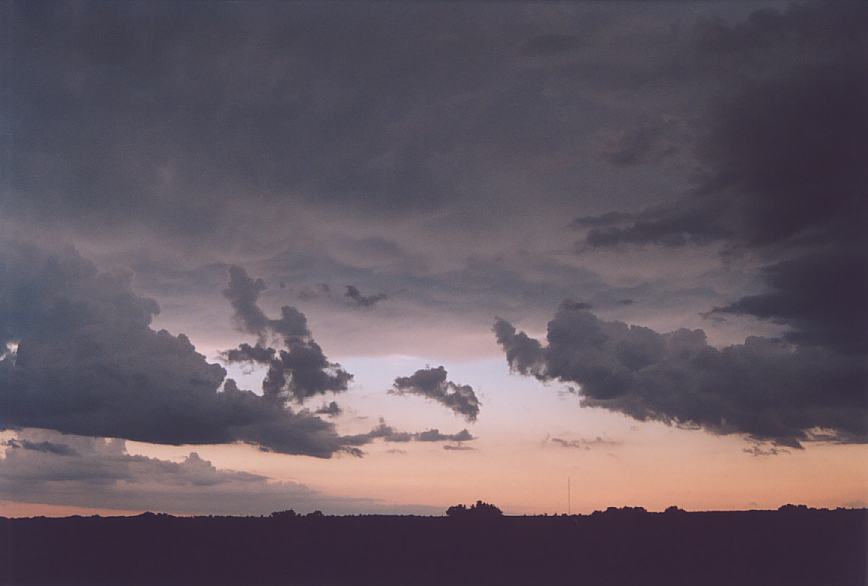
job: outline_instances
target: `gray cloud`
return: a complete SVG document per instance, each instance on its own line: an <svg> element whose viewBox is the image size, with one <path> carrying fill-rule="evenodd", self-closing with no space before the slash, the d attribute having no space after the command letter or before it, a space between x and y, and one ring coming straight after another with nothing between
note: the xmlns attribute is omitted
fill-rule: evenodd
<svg viewBox="0 0 868 586"><path fill-rule="evenodd" d="M548 325L547 345L543 346L503 320L497 320L493 329L512 369L543 381L557 380L575 385L583 405L621 412L640 420L656 420L684 426L698 426L718 434L737 433L797 448L803 440L820 439L820 429L838 441L867 441L868 433L864 394L868 377L868 365L859 357L847 357L819 347L792 346L778 340L750 336L743 344L717 349L707 344L703 330L682 330L661 334L650 329L614 321L602 321L589 312L575 309L568 303L562 306Z"/></svg>
<svg viewBox="0 0 868 586"><path fill-rule="evenodd" d="M673 120L660 120L621 132L608 146L604 153L605 158L615 166L627 166L659 161L678 152L680 144L685 142L682 138L673 135L679 130L677 122Z"/></svg>
<svg viewBox="0 0 868 586"><path fill-rule="evenodd" d="M0 427L44 427L81 435L125 438L153 443L184 444L243 442L259 445L262 449L327 457L342 448L333 425L304 412L297 413L236 386L220 365L208 363L183 334L175 336L164 330L154 331L149 324L159 309L154 301L133 294L128 276L102 273L72 249L48 251L27 243L5 240L0 249L0 345L15 349L0 356Z"/></svg>
<svg viewBox="0 0 868 586"><path fill-rule="evenodd" d="M755 457L774 456L790 453L788 450L774 446L766 446L758 442L754 442L751 446L742 450L743 452Z"/></svg>
<svg viewBox="0 0 868 586"><path fill-rule="evenodd" d="M235 266L230 268L230 283L224 293L234 308L236 320L248 331L259 336L259 342L255 347L243 342L238 348L225 351L222 356L229 362L250 362L268 365L268 372L261 386L266 399L282 404L289 398L299 403L312 396L329 392L345 391L353 375L340 368L339 364L329 362L322 349L312 338L305 315L292 306L282 306L280 319L268 319L257 304L259 295L266 287L262 279L251 279L243 268ZM285 349L276 349L262 345L268 334L282 341Z"/></svg>
<svg viewBox="0 0 868 586"><path fill-rule="evenodd" d="M794 4L784 10L758 10L748 21L730 25L712 21L696 27L688 54L697 68L705 67L729 80L731 89L707 110L696 151L703 168L693 191L672 203L653 206L640 213L617 217L619 225L592 228L586 241L595 247L622 244L652 244L672 246L723 241L731 246L764 247L775 245L823 245L864 242L862 226L868 216L865 194L868 177L861 155L868 151L868 83L862 73L868 65L868 42L858 31L868 12L863 4L847 2L831 5L820 3ZM581 223L591 226L591 218Z"/></svg>
<svg viewBox="0 0 868 586"><path fill-rule="evenodd" d="M621 442L613 440L605 439L599 436L592 438L567 439L556 437L547 438L547 441L564 448L571 448L588 450L600 448L609 448L621 446Z"/></svg>
<svg viewBox="0 0 868 586"><path fill-rule="evenodd" d="M305 316L292 306L281 306L281 317L277 319L269 319L259 307L258 302L259 296L267 287L262 279L251 279L243 268L236 266L230 266L229 271L230 281L223 293L233 307L235 320L243 329L260 337L260 341L265 341L267 333L271 333L284 339L293 338L305 338L310 336Z"/></svg>
<svg viewBox="0 0 868 586"><path fill-rule="evenodd" d="M750 315L790 326L784 337L793 343L805 345L818 345L849 353L868 354L868 259L868 255L854 252L828 251L780 262L765 268L764 272L770 291L744 297L726 306L715 309L711 314L737 314Z"/></svg>
<svg viewBox="0 0 868 586"><path fill-rule="evenodd" d="M316 491L300 483L272 481L261 475L217 468L194 452L178 462L129 454L124 441L61 435L48 431L24 430L6 444L5 457L0 458L0 498L17 502L55 504L130 510L148 510L174 513L259 515L290 508L303 512L319 509L334 513L385 512L431 512L430 508L391 506L371 499L339 497Z"/></svg>
<svg viewBox="0 0 868 586"><path fill-rule="evenodd" d="M589 169L581 164L585 138L614 119L623 122L625 111L605 94L648 84L649 70L680 40L669 24L681 12L664 6L640 6L628 16L589 5L572 7L503 5L442 6L420 3L365 6L350 4L221 4L205 9L200 5L83 2L75 4L14 5L7 14L16 34L8 40L16 58L6 63L15 146L9 150L10 179L7 208L22 217L60 218L84 230L95 225L118 231L135 216L137 224L163 237L229 250L254 249L307 205L387 220L457 204L444 223L429 226L429 234L460 233L463 223L487 224L493 214L505 220L532 179L537 197L570 209L576 186ZM648 25L640 43L624 38L622 29L635 17ZM745 12L743 7L707 7L708 12ZM257 204L248 207L237 194L250 194ZM500 203L494 206L475 205L479 197Z"/></svg>
<svg viewBox="0 0 868 586"><path fill-rule="evenodd" d="M76 450L65 444L47 441L32 441L28 439L19 439L15 438L6 441L3 445L12 448L18 448L59 455L76 455L79 453Z"/></svg>
<svg viewBox="0 0 868 586"><path fill-rule="evenodd" d="M696 151L701 168L690 191L673 202L650 206L638 213L610 213L577 219L573 226L586 231L584 246L595 249L619 246L660 246L715 245L723 248L727 262L737 262L745 255L766 264L760 274L766 290L737 298L704 315L717 320L726 315L750 316L785 326L784 339L800 346L798 352L839 352L847 355L842 361L868 360L868 199L868 168L864 163L868 142L868 42L860 30L868 17L866 4L849 2L793 4L782 10L759 9L747 21L734 23L707 22L695 27L688 62L668 73L672 76L703 76L697 71L703 67L729 81L730 88L705 112ZM858 387L864 380L835 383Z"/></svg>
<svg viewBox="0 0 868 586"><path fill-rule="evenodd" d="M9 180L0 187L3 220L29 228L68 235L101 264L134 267L139 290L162 301L165 317L193 319L217 314L211 303L215 264L241 263L276 287L282 281L303 301L319 296L332 303L300 306L311 320L355 306L336 285L351 282L363 297L376 297L385 281L392 300L342 321L346 338L368 336L379 313L433 323L432 315L457 317L470 327L485 327L492 311L542 311L567 295L584 295L601 308L606 283L561 254L571 237L563 219L613 206L629 208L666 198L684 181L662 161L652 169L614 168L600 160L598 138L606 132L690 112L716 87L699 93L694 82L650 87L691 28L671 26L675 20L694 21L674 7L649 2L628 13L592 4L559 5L386 3L363 7L352 3L178 5L84 2L72 6L16 4L9 9L14 59L0 63L9 73L7 143ZM720 3L704 6L705 14L741 14L744 6ZM208 319L196 319L201 326L185 329L191 336L210 335ZM174 313L167 297L182 290L186 306ZM324 295L316 283L331 283L334 291ZM416 336L422 345L434 337Z"/></svg>
<svg viewBox="0 0 868 586"><path fill-rule="evenodd" d="M372 307L379 302L388 298L388 296L384 293L380 293L366 296L361 294L358 288L349 284L346 288L346 292L345 297L349 299L356 307Z"/></svg>
<svg viewBox="0 0 868 586"><path fill-rule="evenodd" d="M420 432L411 432L399 431L388 425L381 419L378 425L367 433L341 437L343 443L349 446L361 446L378 439L391 443L424 442L428 443L441 442L463 442L477 439L466 429L451 434L439 432L439 429L434 428Z"/></svg>
<svg viewBox="0 0 868 586"><path fill-rule="evenodd" d="M342 414L343 412L342 408L334 401L330 402L321 406L321 407L314 411L315 414L320 415L325 415L331 417L336 417Z"/></svg>
<svg viewBox="0 0 868 586"><path fill-rule="evenodd" d="M397 377L394 382L390 393L396 395L415 394L431 399L447 407L456 413L462 415L469 421L475 421L480 411L480 403L471 385L461 385L447 380L448 373L443 366L433 368L420 369L408 377Z"/></svg>

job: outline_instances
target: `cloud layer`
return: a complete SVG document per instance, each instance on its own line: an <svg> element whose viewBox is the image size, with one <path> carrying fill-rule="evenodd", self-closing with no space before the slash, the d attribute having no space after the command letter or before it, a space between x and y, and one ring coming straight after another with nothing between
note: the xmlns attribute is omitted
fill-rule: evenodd
<svg viewBox="0 0 868 586"><path fill-rule="evenodd" d="M129 454L123 440L69 436L47 431L26 430L5 443L5 457L0 458L0 499L21 502L129 510L147 510L173 513L259 515L292 508L301 513L319 509L332 513L345 513L397 511L430 512L426 507L390 506L370 499L338 497L316 491L297 482L276 482L258 474L217 468L194 452L178 462Z"/></svg>

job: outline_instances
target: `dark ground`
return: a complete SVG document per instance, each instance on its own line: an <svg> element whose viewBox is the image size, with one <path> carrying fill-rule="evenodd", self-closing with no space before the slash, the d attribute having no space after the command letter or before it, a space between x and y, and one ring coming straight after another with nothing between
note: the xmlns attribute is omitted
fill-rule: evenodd
<svg viewBox="0 0 868 586"><path fill-rule="evenodd" d="M600 585L865 586L868 510L834 510L678 513L665 514L621 512L569 517L508 517L485 519L391 516L263 518L204 517L186 518L147 514L137 517L0 519L0 584L17 585L33 584L262 585L518 585L539 586L563 584Z"/></svg>

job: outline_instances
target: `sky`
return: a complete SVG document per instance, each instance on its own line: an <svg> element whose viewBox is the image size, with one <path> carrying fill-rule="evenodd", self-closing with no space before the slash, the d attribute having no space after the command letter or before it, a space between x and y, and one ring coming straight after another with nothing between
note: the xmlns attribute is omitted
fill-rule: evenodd
<svg viewBox="0 0 868 586"><path fill-rule="evenodd" d="M146 510L185 514L261 514L291 508L301 512L442 514L449 505L485 500L512 514L587 512L610 506L682 507L690 510L772 508L788 503L848 508L868 504L868 38L864 3L715 2L437 3L413 2L5 2L0 7L0 131L0 515L130 514Z"/></svg>

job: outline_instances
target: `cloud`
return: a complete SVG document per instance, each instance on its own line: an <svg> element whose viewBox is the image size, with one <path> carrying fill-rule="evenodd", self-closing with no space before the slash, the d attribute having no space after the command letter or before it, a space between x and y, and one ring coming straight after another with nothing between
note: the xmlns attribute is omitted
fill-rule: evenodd
<svg viewBox="0 0 868 586"><path fill-rule="evenodd" d="M766 267L763 272L770 291L741 298L733 303L713 310L711 314L742 314L770 320L791 327L784 335L788 341L803 345L818 345L849 353L868 353L868 259L868 255L852 252L835 251L802 256Z"/></svg>
<svg viewBox="0 0 868 586"><path fill-rule="evenodd" d="M865 195L868 173L859 155L868 149L868 81L862 73L868 65L868 42L857 30L868 14L865 6L858 3L792 5L785 10L759 10L747 21L731 25L713 21L696 26L690 50L696 71L704 68L728 80L730 88L706 111L696 149L702 169L692 190L678 200L619 217L617 225L592 227L585 241L596 248L624 244L676 246L724 242L731 247L765 248L775 245L830 245L865 241L862 228L868 211ZM582 225L592 225L593 218L585 218Z"/></svg>
<svg viewBox="0 0 868 586"><path fill-rule="evenodd" d="M399 431L388 425L381 419L378 425L370 431L363 434L341 437L343 443L349 446L361 446L378 439L391 443L423 442L427 443L444 442L463 442L477 439L466 429L451 434L439 432L439 429L434 428L420 432L409 432Z"/></svg>
<svg viewBox="0 0 868 586"><path fill-rule="evenodd" d="M650 123L621 132L608 146L604 153L605 159L615 166L622 167L659 161L678 152L678 145L684 142L683 137L672 136L680 129L676 120L669 119Z"/></svg>
<svg viewBox="0 0 868 586"><path fill-rule="evenodd" d="M243 343L237 348L223 352L223 358L229 362L250 362L268 365L268 372L262 383L264 398L281 404L291 399L299 403L312 396L329 392L346 391L353 375L340 368L339 364L329 362L322 349L312 338L305 315L292 306L282 306L280 319L268 319L258 306L258 296L266 287L262 279L251 279L242 267L232 266L230 270L230 284L224 292L235 310L235 318L246 330L257 335L260 339L256 346ZM286 349L277 349L262 345L269 334L281 341Z"/></svg>
<svg viewBox="0 0 868 586"><path fill-rule="evenodd" d="M652 205L637 213L610 213L577 219L573 226L585 231L584 250L630 246L681 247L691 245L713 245L720 248L729 264L745 259L764 265L759 274L766 289L722 304L705 316L718 320L724 315L750 316L785 326L784 340L800 347L794 353L844 353L845 372L835 386L859 386L864 380L852 379L856 360L868 361L868 168L863 162L868 146L868 39L857 31L868 16L868 7L860 3L795 3L782 10L760 9L743 23L706 22L694 27L689 62L669 75L706 76L710 71L729 81L729 87L706 111L698 123L701 128L695 151L700 165L692 189L672 202Z"/></svg>
<svg viewBox="0 0 868 586"><path fill-rule="evenodd" d="M499 318L493 328L512 370L545 381L555 380L575 385L583 405L620 412L639 420L656 420L684 426L696 426L718 434L738 433L777 444L799 447L801 442L820 438L817 430L825 430L838 441L868 441L868 413L863 396L868 380L868 364L858 356L841 355L819 347L793 346L778 340L749 336L743 344L717 349L708 344L703 330L679 330L665 334L615 321L602 321L587 311L575 309L566 302L549 323L545 347Z"/></svg>
<svg viewBox="0 0 868 586"><path fill-rule="evenodd" d="M79 453L76 450L65 444L46 441L33 441L26 439L20 439L12 438L2 444L11 448L18 448L59 455L76 455Z"/></svg>
<svg viewBox="0 0 868 586"><path fill-rule="evenodd" d="M789 451L785 449L773 446L765 446L759 442L754 442L751 446L742 450L743 452L755 457L774 456L784 454L789 454Z"/></svg>
<svg viewBox="0 0 868 586"><path fill-rule="evenodd" d="M218 307L212 304L216 270L197 276L202 267L231 262L243 266L275 288L283 281L293 296L323 300L298 306L314 324L354 307L340 285L352 283L363 297L375 297L386 278L390 300L375 306L395 319L375 325L381 310L334 318L341 342L330 342L329 356L351 345L385 352L398 323L446 328L448 319L485 330L493 308L500 313L521 305L538 314L567 295L582 294L602 308L605 284L563 253L565 218L601 208L597 193L605 193L606 206L670 197L668 174L655 167L652 173L664 186L651 195L648 183L599 162L597 138L604 129L628 127L634 118L657 120L669 106L655 91L644 91L648 67L672 51L674 19L694 19L661 4L643 4L641 16L579 3L565 12L550 4L499 6L501 26L493 27L486 5L379 4L372 10L349 4L221 4L209 10L175 3L87 5L52 11L17 4L10 12L17 58L9 63L11 123L10 180L0 192L4 220L25 230L68 234L99 263L131 266L137 273L137 289L163 302L165 318L196 322L183 330L197 339L215 339L220 325L210 325ZM635 17L654 33L638 42L629 34ZM415 346L440 344L441 336L416 336ZM582 38L581 51L556 51ZM594 176L586 198L575 193ZM184 299L163 295L184 288ZM318 289L317 283L330 283L330 294ZM730 11L711 5L704 12Z"/></svg>
<svg viewBox="0 0 868 586"><path fill-rule="evenodd" d="M319 283L314 287L304 287L299 291L297 295L300 300L305 301L316 299L320 297L325 297L330 298L332 294L331 291L331 287L325 283Z"/></svg>
<svg viewBox="0 0 868 586"><path fill-rule="evenodd" d="M488 7L468 4L448 7L418 3L376 6L374 10L355 5L220 4L206 11L197 6L123 3L51 10L21 5L7 14L16 31L8 109L16 113L7 213L49 222L59 220L95 238L94 225L116 236L134 222L142 234L201 247L245 253L305 225L304 210L313 207L346 217L376 218L379 223L454 206L448 217L425 228L415 221L410 239L444 240L444 227L454 236L466 231L463 222L489 225L493 213L505 222L531 184L538 198L572 210L575 182L589 170L582 166L583 137L613 121L623 122L624 110L607 99L611 90L642 84L650 58L647 47L619 34L635 17L657 24L685 16L670 7L642 7L643 17L613 12L601 19L599 6L576 6L566 12L549 5L499 7L500 26L492 27ZM582 57L555 71L549 57L582 49ZM669 26L654 42L671 44ZM482 198L495 205L475 205ZM48 94L57 100L33 99Z"/></svg>
<svg viewBox="0 0 868 586"><path fill-rule="evenodd" d="M374 295L366 296L362 295L358 288L349 284L346 288L346 292L345 297L352 301L356 307L372 307L379 302L388 298L388 296L384 293L379 293Z"/></svg>
<svg viewBox="0 0 868 586"><path fill-rule="evenodd" d="M183 334L175 336L164 330L155 331L149 326L159 308L153 300L137 296L131 289L129 275L99 273L93 264L71 249L46 250L25 242L5 240L0 247L0 347L14 348L0 357L0 428L35 427L82 435L123 438L162 444L250 443L277 452L328 457L342 448L333 425L305 412L296 413L249 391L239 390L220 365L208 363Z"/></svg>
<svg viewBox="0 0 868 586"><path fill-rule="evenodd" d="M332 401L327 404L323 404L321 407L314 411L314 414L321 415L325 415L331 417L336 417L342 414L343 411L339 405L334 401Z"/></svg>
<svg viewBox="0 0 868 586"><path fill-rule="evenodd" d="M124 440L67 436L40 430L23 430L6 443L5 457L0 460L0 499L20 502L130 510L147 510L173 513L259 515L290 508L303 512L319 509L335 513L379 512L409 510L429 512L427 508L391 506L370 499L341 497L319 492L297 482L276 482L258 474L217 468L193 451L179 462L128 454Z"/></svg>
<svg viewBox="0 0 868 586"><path fill-rule="evenodd" d="M429 398L447 407L456 413L462 415L469 421L475 421L480 411L480 403L471 385L460 385L451 381L447 381L447 370L442 366L433 368L420 369L410 376L395 378L390 394L399 395L414 394Z"/></svg>
<svg viewBox="0 0 868 586"><path fill-rule="evenodd" d="M261 342L265 342L265 336L269 333L284 338L305 338L310 336L305 315L290 305L281 307L281 317L277 319L268 319L258 305L258 300L261 293L267 288L263 280L250 278L243 268L236 266L229 266L229 273L230 281L223 294L229 301L234 310L234 317L236 321L243 329L260 337Z"/></svg>
<svg viewBox="0 0 868 586"><path fill-rule="evenodd" d="M260 293L266 289L265 283L260 279L252 280L241 267L233 266L229 268L230 281L228 286L222 293L229 301L234 311L234 318L240 327L251 333L255 334L263 340L270 322L257 304Z"/></svg>
<svg viewBox="0 0 868 586"><path fill-rule="evenodd" d="M567 439L556 437L547 438L547 441L564 448L569 448L589 450L599 448L608 448L617 447L621 445L620 441L605 439L599 436L592 438Z"/></svg>

